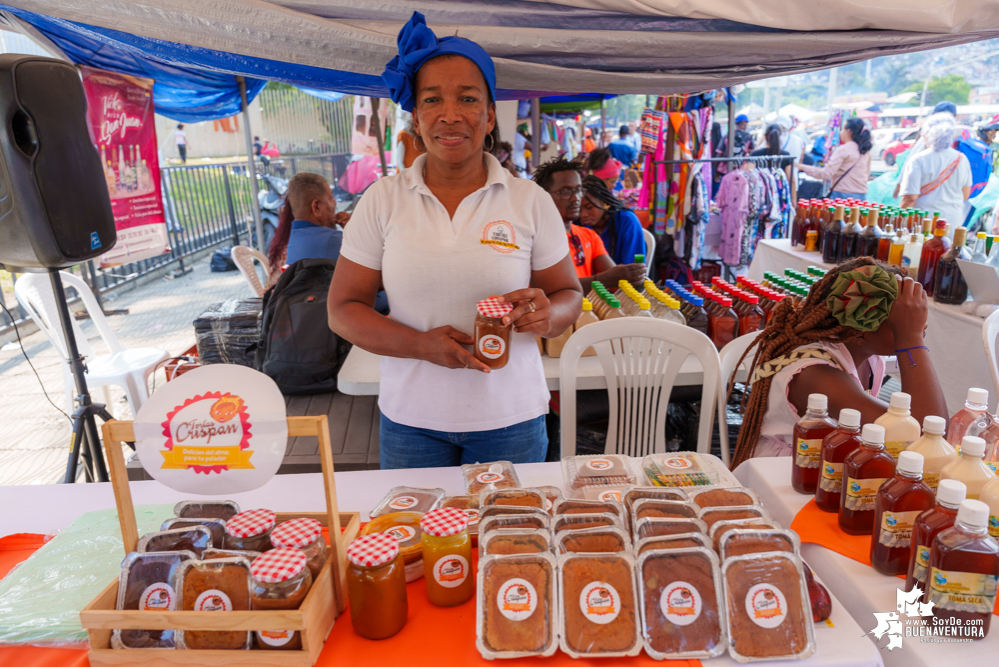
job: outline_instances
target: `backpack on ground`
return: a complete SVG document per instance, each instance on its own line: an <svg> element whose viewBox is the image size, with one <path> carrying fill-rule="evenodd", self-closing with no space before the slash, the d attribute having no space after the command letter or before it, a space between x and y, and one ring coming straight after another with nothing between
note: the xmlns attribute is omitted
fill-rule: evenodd
<svg viewBox="0 0 999 667"><path fill-rule="evenodd" d="M264 294L261 334L255 354L255 367L272 378L285 395L295 395L327 393L335 391L338 372L351 347L350 343L342 339L328 328L327 297L336 262L328 259L302 259L287 268L276 284Z"/></svg>

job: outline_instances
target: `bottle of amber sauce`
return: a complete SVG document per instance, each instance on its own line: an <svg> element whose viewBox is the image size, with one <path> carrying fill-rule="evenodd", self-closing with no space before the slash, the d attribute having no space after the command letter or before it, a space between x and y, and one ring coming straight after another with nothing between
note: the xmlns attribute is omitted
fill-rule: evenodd
<svg viewBox="0 0 999 667"><path fill-rule="evenodd" d="M875 506L875 515L870 552L871 565L880 573L890 575L906 573L910 560L912 531L916 518L924 511L933 507L935 500L934 491L922 480L923 456L914 452L904 451L899 454L894 478L890 479L878 489Z"/></svg>
<svg viewBox="0 0 999 667"><path fill-rule="evenodd" d="M920 453L924 457L923 474L923 481L932 489L936 489L939 482L941 469L959 457L956 450L944 437L947 425L945 418L935 416L926 416L923 421L923 435L908 446L905 451Z"/></svg>
<svg viewBox="0 0 999 667"><path fill-rule="evenodd" d="M513 305L502 301L493 296L478 302L474 328L474 335L475 343L474 356L492 370L497 370L505 367L509 359L510 338L512 324L503 324L502 318L513 310Z"/></svg>
<svg viewBox="0 0 999 667"><path fill-rule="evenodd" d="M916 584L923 591L927 589L926 577L930 563L930 549L934 539L938 533L954 525L959 506L966 496L966 488L964 484L955 480L942 480L936 491L936 503L934 507L921 513L916 519L913 528L910 560L905 591L910 592Z"/></svg>
<svg viewBox="0 0 999 667"><path fill-rule="evenodd" d="M815 493L816 506L821 510L832 513L838 513L841 500L843 463L846 457L861 445L861 415L859 411L845 407L840 411L838 428L825 437L822 447L822 457L820 478Z"/></svg>
<svg viewBox="0 0 999 667"><path fill-rule="evenodd" d="M814 494L818 485L823 439L837 428L837 422L828 415L827 406L827 397L822 394L809 394L806 414L795 425L793 431L794 455L792 469L792 486L797 493Z"/></svg>
<svg viewBox="0 0 999 667"><path fill-rule="evenodd" d="M894 461L884 448L884 428L877 424L865 424L862 430L861 446L844 460L842 477L843 485L838 521L840 528L849 534L858 535L872 535L875 516L875 506L877 491L884 482L894 477L895 469Z"/></svg>

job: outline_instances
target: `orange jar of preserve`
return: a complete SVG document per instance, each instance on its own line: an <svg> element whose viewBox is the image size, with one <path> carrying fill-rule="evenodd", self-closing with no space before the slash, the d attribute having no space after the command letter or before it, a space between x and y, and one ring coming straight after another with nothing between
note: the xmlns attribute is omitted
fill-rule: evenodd
<svg viewBox="0 0 999 667"><path fill-rule="evenodd" d="M475 347L474 356L495 371L506 366L509 358L510 336L512 324L503 325L502 318L511 312L513 308L512 304L499 301L495 296L478 302L474 330Z"/></svg>
<svg viewBox="0 0 999 667"><path fill-rule="evenodd" d="M423 558L427 597L432 604L443 607L457 606L469 600L475 594L475 582L471 570L471 542L468 530L468 518L464 511L456 508L438 508L425 514L421 521Z"/></svg>
<svg viewBox="0 0 999 667"><path fill-rule="evenodd" d="M373 533L357 537L347 548L347 561L346 578L352 624L357 634L368 639L385 639L398 633L406 623L408 611L405 564L400 552L398 541L386 533Z"/></svg>

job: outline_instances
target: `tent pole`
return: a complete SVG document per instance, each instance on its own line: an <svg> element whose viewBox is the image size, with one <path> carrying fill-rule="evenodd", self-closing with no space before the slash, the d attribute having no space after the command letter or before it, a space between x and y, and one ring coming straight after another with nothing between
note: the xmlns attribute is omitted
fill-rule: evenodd
<svg viewBox="0 0 999 667"><path fill-rule="evenodd" d="M735 103L729 94L727 103L728 109L728 129L727 148L726 152L728 157L730 158L734 156L734 142L735 120Z"/></svg>
<svg viewBox="0 0 999 667"><path fill-rule="evenodd" d="M534 98L531 102L531 110L533 130L532 133L532 168L536 169L540 164L541 151L540 138L541 127L540 110L540 98Z"/></svg>
<svg viewBox="0 0 999 667"><path fill-rule="evenodd" d="M606 127L606 117L605 100L601 96L601 135L599 145L601 147L605 147Z"/></svg>
<svg viewBox="0 0 999 667"><path fill-rule="evenodd" d="M257 249L266 254L268 249L264 245L263 227L260 215L258 200L258 184L254 158L254 154L248 110L248 101L245 78L241 76L237 76L240 93L247 155L248 175L250 179L251 205L250 205L257 237ZM248 245L253 246L252 242Z"/></svg>
<svg viewBox="0 0 999 667"><path fill-rule="evenodd" d="M384 152L384 136L379 117L380 99L376 97L370 97L372 108L372 126L377 140L378 154L380 161L382 176L388 176L387 169L386 160Z"/></svg>

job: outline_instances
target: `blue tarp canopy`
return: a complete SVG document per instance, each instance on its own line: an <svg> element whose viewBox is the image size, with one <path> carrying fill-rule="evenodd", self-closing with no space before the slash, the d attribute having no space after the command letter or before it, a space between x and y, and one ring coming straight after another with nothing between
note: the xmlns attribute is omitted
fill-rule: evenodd
<svg viewBox="0 0 999 667"><path fill-rule="evenodd" d="M379 73L396 51L396 34L415 9L423 12L438 35L457 35L478 42L490 53L496 65L500 100L590 92L605 95L697 92L763 78L839 66L881 56L966 43L999 36L999 0L949 0L943 12L937 3L922 2L899 13L897 0L825 0L821 3L802 3L798 0L700 0L696 3L678 3L674 0L434 0L61 0L0 0L0 7L38 31L77 63L154 79L157 111L177 120L202 120L236 114L240 108L235 76L244 76L253 95L270 79L313 90L386 97Z"/></svg>

